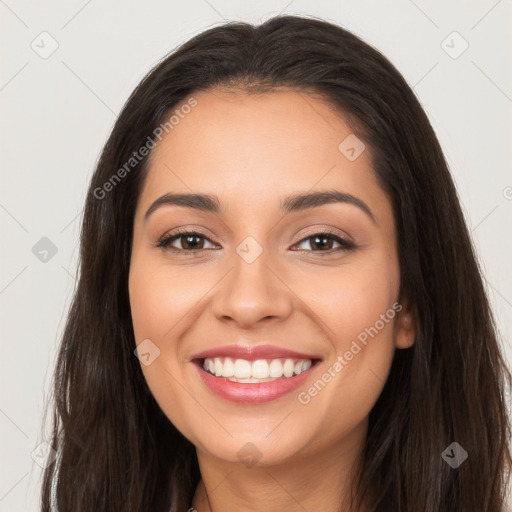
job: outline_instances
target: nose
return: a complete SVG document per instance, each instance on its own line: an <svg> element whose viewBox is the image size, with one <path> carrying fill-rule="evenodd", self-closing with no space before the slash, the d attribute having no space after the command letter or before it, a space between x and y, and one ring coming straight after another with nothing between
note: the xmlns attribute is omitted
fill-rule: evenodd
<svg viewBox="0 0 512 512"><path fill-rule="evenodd" d="M213 301L213 311L216 318L224 322L230 321L245 329L255 326L264 321L269 323L272 319L277 322L286 318L291 314L293 305L293 294L288 285L281 266L277 265L274 259L270 258L265 250L254 261L246 260L235 252L229 262L230 269L218 285Z"/></svg>

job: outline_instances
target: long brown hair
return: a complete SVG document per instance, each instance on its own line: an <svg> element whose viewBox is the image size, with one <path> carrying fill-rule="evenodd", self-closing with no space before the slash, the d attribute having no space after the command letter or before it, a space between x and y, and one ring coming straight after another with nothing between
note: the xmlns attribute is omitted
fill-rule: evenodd
<svg viewBox="0 0 512 512"><path fill-rule="evenodd" d="M127 285L135 208L148 165L148 155L129 168L125 165L180 103L197 91L221 85L256 93L285 87L317 93L349 120L354 133L372 149L372 165L378 180L392 202L397 230L402 295L411 302L417 321L417 336L413 347L396 351L386 385L371 412L362 465L354 480L354 511L365 501L367 511L419 512L459 511L470 512L500 512L503 505L510 454L510 425L504 397L512 378L500 351L496 329L476 257L453 182L436 135L417 98L400 73L380 52L340 26L313 17L277 16L258 26L233 21L204 31L175 50L150 71L129 97L104 147L89 188L82 225L78 283L67 320L54 375L53 444L59 456L44 472L41 503L43 512L56 508L61 512L119 511L142 512L186 512L200 478L194 446L169 421L151 395L134 352L135 345ZM467 460L454 469L442 454L455 441L469 454Z"/></svg>

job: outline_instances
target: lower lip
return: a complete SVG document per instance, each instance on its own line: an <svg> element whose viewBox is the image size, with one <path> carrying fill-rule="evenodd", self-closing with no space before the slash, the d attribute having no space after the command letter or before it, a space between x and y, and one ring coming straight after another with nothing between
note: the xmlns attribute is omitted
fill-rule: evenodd
<svg viewBox="0 0 512 512"><path fill-rule="evenodd" d="M203 381L211 391L223 398L234 402L255 404L267 402L276 399L289 393L295 390L305 383L311 374L311 370L317 365L314 364L306 371L298 375L287 378L281 378L271 382L257 383L241 383L233 382L225 377L217 377L204 370L200 364L195 364Z"/></svg>

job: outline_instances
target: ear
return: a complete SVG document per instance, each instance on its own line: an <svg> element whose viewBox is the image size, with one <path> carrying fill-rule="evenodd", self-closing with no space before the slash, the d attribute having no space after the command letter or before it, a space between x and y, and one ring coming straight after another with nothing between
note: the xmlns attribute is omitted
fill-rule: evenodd
<svg viewBox="0 0 512 512"><path fill-rule="evenodd" d="M399 301L401 308L398 313L394 328L395 332L395 347L401 349L410 347L414 344L416 336L416 319L411 307L408 299L405 297Z"/></svg>

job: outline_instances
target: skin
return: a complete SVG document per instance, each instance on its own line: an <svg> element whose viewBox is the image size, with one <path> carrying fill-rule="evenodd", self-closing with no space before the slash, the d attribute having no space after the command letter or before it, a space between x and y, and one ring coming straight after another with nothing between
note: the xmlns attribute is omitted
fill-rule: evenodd
<svg viewBox="0 0 512 512"><path fill-rule="evenodd" d="M317 97L284 89L260 95L217 89L194 94L198 104L159 143L151 155L149 171L136 208L129 286L134 332L137 345L147 338L159 348L161 354L148 366L140 364L149 387L166 416L196 447L202 477L191 505L199 512L339 510L364 444L370 410L378 399L387 377L395 350L412 346L416 327L405 298L399 296L400 279L395 225L391 204L371 168L369 146L355 161L349 161L337 146L353 131L341 115ZM237 404L213 394L203 383L190 357L197 352L240 341L255 345L268 343L317 356L323 360L314 368L305 386L280 398L261 404ZM298 393L307 389L350 348L353 341L399 301L402 308L307 405L299 402ZM279 211L281 199L295 193L337 189L361 199L371 209L375 222L361 208L349 203L335 203L284 214ZM164 193L193 193L217 194L222 208L220 213L205 212L183 206L163 205L144 220L145 211ZM190 257L186 237L175 239L171 245L183 253L156 246L164 235L173 233L179 226L201 231L204 236L194 240L199 254ZM319 248L311 236L328 229L356 243L353 250L338 250L340 243L327 239ZM253 237L264 252L249 264L235 250L247 236ZM250 441L261 456L254 466L244 465L236 453Z"/></svg>

